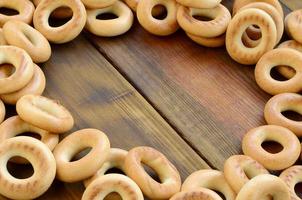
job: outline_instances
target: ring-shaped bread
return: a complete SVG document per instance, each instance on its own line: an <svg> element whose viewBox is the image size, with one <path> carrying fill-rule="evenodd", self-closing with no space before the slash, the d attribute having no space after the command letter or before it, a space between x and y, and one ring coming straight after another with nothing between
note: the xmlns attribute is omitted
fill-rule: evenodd
<svg viewBox="0 0 302 200"><path fill-rule="evenodd" d="M186 179L183 183L181 190L184 191L194 190L200 188L206 188L211 190L220 192L225 198L227 200L235 200L236 195L235 193L225 178L224 174L222 172L215 170L207 169L203 169L205 170L200 170L193 173L189 176Z"/></svg>
<svg viewBox="0 0 302 200"><path fill-rule="evenodd" d="M141 189L145 196L151 199L168 199L176 193L180 191L181 181L179 173L175 167L163 154L156 150L150 147L140 146L142 147L136 147L130 150L127 155L125 161L125 170L127 175L136 182ZM160 182L154 180L145 170L142 166L142 163L146 164L154 170L158 175Z"/></svg>
<svg viewBox="0 0 302 200"><path fill-rule="evenodd" d="M34 199L38 197L44 193L51 185L55 177L56 173L56 163L54 157L52 153L47 146L40 141L31 137L23 136L11 138L6 140L0 144L0 193L5 196L11 199ZM28 160L33 167L34 172L33 175L28 178L24 179L19 179L14 177L8 173L7 164L8 161L15 156L19 156L24 158Z"/></svg>
<svg viewBox="0 0 302 200"><path fill-rule="evenodd" d="M177 21L177 16L176 18L177 12L178 6L179 6L176 1L172 0L139 0L137 8L137 17L139 22L143 27L145 29L149 32L156 35L164 36L172 34L177 31L179 27ZM167 11L167 16L163 19L157 19L153 16L152 12L153 8L157 6L157 5L161 5L165 7Z"/></svg>
<svg viewBox="0 0 302 200"><path fill-rule="evenodd" d="M279 48L270 51L263 55L256 65L255 70L255 78L258 85L261 89L270 94L274 95L282 93L296 93L302 91L302 84L301 80L302 76L302 54L295 50L287 48ZM296 72L294 76L288 80L282 81L275 79L271 74L272 69L277 66L287 66L293 68Z"/></svg>
<svg viewBox="0 0 302 200"><path fill-rule="evenodd" d="M288 35L295 40L300 43L302 43L302 9L298 9L300 10L296 10L287 15L285 19L285 29Z"/></svg>
<svg viewBox="0 0 302 200"><path fill-rule="evenodd" d="M253 129L248 132L244 137L242 141L242 149L245 155L249 156L263 165L266 169L271 170L282 170L291 166L297 161L300 155L301 150L301 146L298 138L293 132L286 128L280 126L272 125L264 125L266 126L261 126ZM283 148L280 152L276 153L272 153L264 149L262 146L263 142L271 141L279 143Z"/></svg>
<svg viewBox="0 0 302 200"><path fill-rule="evenodd" d="M36 9L34 14L33 21L34 27L46 37L50 41L54 43L65 43L70 41L77 37L83 29L85 25L87 16L86 12L85 7L81 1L82 0L42 0L38 5ZM56 9L63 6L64 7L68 7L72 10L73 14L70 20L61 26L55 27L50 26L48 21L51 13Z"/></svg>
<svg viewBox="0 0 302 200"><path fill-rule="evenodd" d="M31 57L33 61L33 62L38 63L45 62L50 58L51 54L51 49L50 45L48 41L40 32L33 28L29 25L21 21L13 20L8 21L3 27L3 31L6 42L10 45L16 46L25 50Z"/></svg>
<svg viewBox="0 0 302 200"><path fill-rule="evenodd" d="M180 5L177 12L177 20L181 28L187 32L196 36L204 37L209 38L216 37L222 35L226 32L228 25L231 20L231 15L229 11L226 7L220 4L216 7L211 9L204 9L190 8ZM194 16L201 16L213 19L209 21L203 21L195 18Z"/></svg>
<svg viewBox="0 0 302 200"><path fill-rule="evenodd" d="M277 37L277 32L275 23L270 15L262 10L254 8L249 8L244 10L243 10L235 15L229 24L226 34L226 47L229 54L234 60L242 64L250 65L252 64L256 64L263 54L273 49L276 43ZM245 46L242 40L242 37L248 27L253 26L251 25L256 25L260 28L262 36L260 43L256 47L252 48Z"/></svg>
<svg viewBox="0 0 302 200"><path fill-rule="evenodd" d="M14 69L10 75L11 76L5 77L1 77L0 80L0 94L10 93L19 90L24 87L29 83L33 76L34 72L34 65L31 58L30 57L23 49L13 46L9 46L3 45L5 46L0 46L0 64L9 64L13 65Z"/></svg>
<svg viewBox="0 0 302 200"><path fill-rule="evenodd" d="M120 1L116 1L114 4L108 7L104 8L87 10L87 20L85 28L92 33L99 36L111 37L116 36L123 34L128 31L131 27L133 23L133 14L130 8L124 3ZM117 18L111 19L97 19L97 16L106 13L111 13L117 16Z"/></svg>
<svg viewBox="0 0 302 200"><path fill-rule="evenodd" d="M290 200L290 193L286 185L282 179L273 175L268 174L264 174L255 177L245 184L237 195L236 200L257 200L264 199L268 197L273 197L273 200Z"/></svg>
<svg viewBox="0 0 302 200"><path fill-rule="evenodd" d="M67 182L74 182L81 181L90 177L94 175L100 168L105 162L109 154L110 148L110 143L108 137L103 132L96 129L84 129L74 132L63 139L55 148L53 152L56 160L57 166L57 178L62 181ZM74 156L78 153L87 148L91 148L88 154L76 161L71 161Z"/></svg>
<svg viewBox="0 0 302 200"><path fill-rule="evenodd" d="M289 129L299 137L301 137L302 135L302 122L298 121L288 118L282 114L283 112L288 111L293 111L297 113L302 114L302 97L300 94L292 93L284 93L273 96L267 103L266 103L264 111L264 116L267 123L271 125L275 125L282 126Z"/></svg>
<svg viewBox="0 0 302 200"><path fill-rule="evenodd" d="M101 200L108 199L109 195L113 193L118 193L122 200L144 200L143 194L142 193L140 189L135 182L131 179L124 175L118 174L107 174L96 179L87 187L83 195L82 200Z"/></svg>
<svg viewBox="0 0 302 200"><path fill-rule="evenodd" d="M35 7L31 1L27 0L0 0L0 5L1 9L3 7L12 9L17 11L19 13L15 15L8 15L0 13L0 27L1 27L7 22L10 20L17 20L22 21L28 24L29 24L32 22L33 16L35 9Z"/></svg>
<svg viewBox="0 0 302 200"><path fill-rule="evenodd" d="M48 98L42 96L36 95L25 95L19 99L16 105L16 109L18 114L23 120L40 128L57 134L66 132L72 128L74 124L74 120L72 116L68 110L58 102Z"/></svg>

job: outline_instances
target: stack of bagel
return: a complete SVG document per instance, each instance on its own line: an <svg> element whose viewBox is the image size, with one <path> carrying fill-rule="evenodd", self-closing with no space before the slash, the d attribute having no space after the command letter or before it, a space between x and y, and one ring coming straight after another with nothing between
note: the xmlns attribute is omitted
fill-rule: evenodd
<svg viewBox="0 0 302 200"><path fill-rule="evenodd" d="M231 19L231 15L228 9L221 4L219 0L194 0L190 1L186 0L178 0L177 2L180 4L177 13L177 20L180 26L192 40L204 46L211 47L217 47L225 45L225 33L227 29L229 23ZM205 20L200 20L195 17L202 17L200 16L209 18L209 21Z"/></svg>
<svg viewBox="0 0 302 200"><path fill-rule="evenodd" d="M123 34L129 30L133 23L133 14L130 8L123 2L119 0L87 0L79 1L81 0L71 1L48 1L34 0L33 2L37 7L36 12L40 14L35 14L34 21L34 25L40 32L44 34L49 41L56 43L63 43L71 40L75 37L85 28L90 32L98 36L109 37L117 36ZM70 22L66 23L62 29L66 30L66 35L58 32L61 30L48 27L44 27L45 19L48 19L44 14L49 12L52 13L52 17L57 19L70 18ZM103 18L98 18L100 15L110 13L115 16L111 19ZM61 38L57 38L57 37L59 33Z"/></svg>
<svg viewBox="0 0 302 200"><path fill-rule="evenodd" d="M0 84L0 97L5 103L14 105L21 97L27 94L32 94L41 95L45 89L46 81L43 71L35 64L33 62L30 56L23 49L13 46L0 46L0 53L7 64L6 64L0 68L0 77L1 75Z"/></svg>
<svg viewBox="0 0 302 200"><path fill-rule="evenodd" d="M246 0L241 1L239 0L235 0L233 8L233 17L228 27L226 37L226 47L229 54L234 60L242 64L251 65L256 64L262 55L271 50L279 43L283 35L284 28L284 24L283 20L284 16L282 8L280 4L277 0L260 1Z"/></svg>

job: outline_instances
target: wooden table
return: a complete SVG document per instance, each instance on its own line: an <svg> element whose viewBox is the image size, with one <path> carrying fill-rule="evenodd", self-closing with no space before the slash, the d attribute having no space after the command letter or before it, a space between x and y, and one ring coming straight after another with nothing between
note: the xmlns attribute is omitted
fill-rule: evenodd
<svg viewBox="0 0 302 200"><path fill-rule="evenodd" d="M112 38L102 38L84 33L72 42L62 45L52 45L53 54L50 60L42 66L47 78L47 87L44 95L58 100L71 111L75 119L75 126L73 131L90 127L100 129L107 134L111 142L111 146L128 150L136 146L144 145L154 147L166 155L176 166L180 172L183 180L194 171L210 167L221 170L225 159L232 155L241 153L241 140L244 134L251 128L265 124L263 117L263 108L270 96L264 92L256 85L253 74L254 67L237 64L227 54L225 48L212 49L199 46L186 37L183 31L179 31L171 36L165 37L156 37L144 31L136 21L131 30L123 36ZM68 184L56 181L47 193L39 198L45 200L56 199L73 200L80 199L85 187L80 183ZM302 8L302 0L282 0L286 14L291 9ZM233 1L222 2L230 8Z"/></svg>

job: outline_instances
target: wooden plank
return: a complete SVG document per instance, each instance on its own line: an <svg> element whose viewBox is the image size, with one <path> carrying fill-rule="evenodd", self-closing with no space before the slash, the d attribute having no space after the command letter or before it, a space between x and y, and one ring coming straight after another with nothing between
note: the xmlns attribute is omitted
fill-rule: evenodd
<svg viewBox="0 0 302 200"><path fill-rule="evenodd" d="M266 94L256 85L253 74L254 66L242 66L231 59L224 48L213 49L201 47L188 39L182 30L168 37L158 37L148 33L136 22L132 29L126 34L120 37L112 38L103 38L86 34L88 39L98 48L100 52L110 60L113 64L151 103L183 137L187 141L215 167L222 169L225 159L231 155L241 153L241 139L248 130L254 127L265 124L263 117L263 108L270 96ZM230 9L232 1L224 1Z"/></svg>
<svg viewBox="0 0 302 200"><path fill-rule="evenodd" d="M300 0L279 0L289 8L292 10L302 9L302 1Z"/></svg>
<svg viewBox="0 0 302 200"><path fill-rule="evenodd" d="M176 166L179 170L183 179L192 172L199 169L209 167L185 142L137 91L105 60L89 42L82 37L68 44L53 46L53 54L50 61L46 63L43 69L47 78L47 87L45 95L54 99L57 99L70 110L75 119L75 125L74 130L91 127L103 130L108 136L111 142L111 146L125 149L127 150L135 146L145 145L154 147L166 155ZM39 199L43 200L58 199L72 200L81 199L84 188L81 183L67 184L56 181L49 191Z"/></svg>

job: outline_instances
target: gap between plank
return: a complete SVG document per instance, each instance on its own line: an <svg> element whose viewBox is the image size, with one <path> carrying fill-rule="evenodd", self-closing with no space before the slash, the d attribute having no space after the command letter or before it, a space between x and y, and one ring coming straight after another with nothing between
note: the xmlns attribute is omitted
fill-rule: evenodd
<svg viewBox="0 0 302 200"><path fill-rule="evenodd" d="M151 105L154 110L163 118L170 127L172 127L175 132L185 141L194 152L198 155L213 169L217 169L203 154L203 153L198 150L184 135L181 130L179 130L177 126L173 125L170 121L168 117L149 99L147 95L145 95L144 91L140 89L130 77L117 66L119 65L115 63L113 59L112 59L107 55L105 51L104 51L89 37L89 33L83 33L85 39L103 56L114 68L114 69L118 71L129 84L147 101L149 105ZM291 7L290 9L282 0L278 2L280 2L286 14L288 11L292 11Z"/></svg>
<svg viewBox="0 0 302 200"><path fill-rule="evenodd" d="M184 137L183 133L175 126L174 126L160 109L158 109L142 90L138 87L136 85L127 74L122 71L118 66L99 46L93 42L93 40L89 38L88 33L84 33L84 38L101 54L123 77L149 104L165 121L181 138L182 139L186 142L191 149L199 156L213 169L217 170L218 168L213 165L195 146L188 140Z"/></svg>

